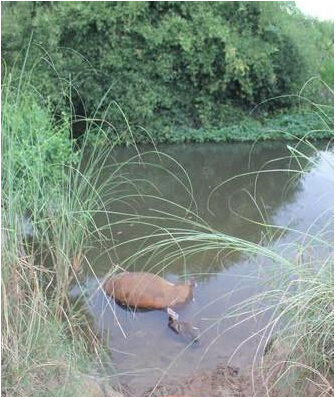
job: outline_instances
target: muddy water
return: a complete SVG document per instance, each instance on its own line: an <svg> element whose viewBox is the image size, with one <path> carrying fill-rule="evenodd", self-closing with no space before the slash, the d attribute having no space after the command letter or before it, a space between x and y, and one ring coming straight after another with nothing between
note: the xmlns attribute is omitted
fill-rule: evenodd
<svg viewBox="0 0 336 397"><path fill-rule="evenodd" d="M301 159L299 164L289 157L287 144L271 142L258 144L192 145L165 146L158 148L167 155L143 154L140 162L136 160L123 169L125 178L136 180L131 190L120 189L120 198L132 192L133 196L107 206L112 213L109 222L119 222L118 212L150 215L168 211L191 220L198 215L217 231L272 247L290 257L297 257L299 247L307 243L309 234L319 234L327 241L333 242L333 151L323 143L318 150L303 148L308 159ZM270 288L262 282L264 269L274 266L268 259L224 251L200 253L186 258L181 254L173 263L168 263L161 275L172 281L192 276L198 281L194 293L194 300L179 310L180 318L191 322L201 330L201 343L190 345L167 327L167 314L160 311L134 312L123 309L97 289L97 281L87 272L87 284L90 296L86 303L98 331L107 343L111 354L111 376L126 384L134 395L140 395L149 386L186 375L198 370L214 368L218 363L226 362L241 367L250 364L257 351L262 336L258 332L267 321L269 313L240 316L230 314L234 305L247 299L257 292ZM89 259L99 279L111 270L112 262L120 264L129 270L143 270L159 272L156 262L161 258L135 258L130 263L125 260L140 249L140 243L122 244L141 236L149 236L154 228L131 221L128 225L116 225L112 228L114 243L107 247L97 246L91 253ZM125 161L130 157L131 149L119 149L110 163L112 172L114 161ZM329 249L310 244L310 253L315 259L329 254ZM264 226L265 222L303 232L288 231L276 235ZM175 206L172 201L192 210L186 212ZM159 220L160 226L171 226L171 221ZM305 167L307 171L301 174L291 172L290 169L300 170ZM104 215L97 221L103 225L107 220ZM165 200L160 200L150 197L159 195ZM142 192L142 199L134 192ZM179 162L179 167L170 156Z"/></svg>

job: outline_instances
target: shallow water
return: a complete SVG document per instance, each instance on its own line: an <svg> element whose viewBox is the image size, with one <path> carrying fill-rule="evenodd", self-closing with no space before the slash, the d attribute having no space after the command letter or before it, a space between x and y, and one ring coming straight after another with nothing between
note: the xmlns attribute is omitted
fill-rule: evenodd
<svg viewBox="0 0 336 397"><path fill-rule="evenodd" d="M218 145L212 144L163 146L158 149L177 160L183 169L168 157L160 156L161 165L167 170L147 165L159 161L156 154L144 154L140 163L137 159L124 170L128 178L137 179L136 189L141 189L142 194L152 195L160 193L167 202L149 197L142 198L134 197L125 202L116 202L106 209L116 212L136 212L143 215L157 214L155 210L173 212L188 219L196 219L196 213L214 229L223 233L275 248L279 252L291 258L299 255L298 248L308 242L310 234L319 234L327 241L333 242L333 151L320 143L320 150L303 149L313 163L303 159L300 166L295 160L288 158L289 152L285 142L272 143ZM252 257L235 252L224 251L198 254L187 258L180 257L166 267L162 275L172 281L193 276L198 283L194 291L194 300L178 310L181 319L191 322L201 330L201 343L190 345L167 327L167 313L159 311L134 312L123 309L97 289L97 282L87 271L87 285L91 294L86 303L97 330L107 342L111 353L111 377L118 374L120 382L127 384L133 395L140 395L147 388L161 381L190 374L194 371L214 368L218 363L230 360L230 364L241 367L250 364L256 352L262 336L257 332L267 321L270 312L257 316L256 311L244 317L229 314L233 306L270 287L262 282L264 271L275 265L263 257ZM99 279L112 269L112 262L121 264L129 270L159 271L154 260L140 257L131 262L125 262L126 258L140 249L140 243L122 244L130 239L148 235L152 232L152 228L132 223L113 227L114 249L106 250L100 246L93 249L88 259ZM311 244L309 254L316 260L330 254L328 247ZM264 227L265 223L288 227L287 232L275 234ZM114 153L118 162L130 158L130 149L120 149ZM192 208L193 212L186 213L168 201ZM287 170L308 167L308 171L300 175ZM250 174L235 178L216 189L223 181L246 173ZM115 214L111 214L110 221L115 222L120 218ZM106 217L102 215L97 223L106 224ZM188 190L190 185L193 190L193 201ZM170 226L168 219L166 224L160 220L160 226ZM147 184L139 179L152 182ZM184 172L189 175L190 182Z"/></svg>

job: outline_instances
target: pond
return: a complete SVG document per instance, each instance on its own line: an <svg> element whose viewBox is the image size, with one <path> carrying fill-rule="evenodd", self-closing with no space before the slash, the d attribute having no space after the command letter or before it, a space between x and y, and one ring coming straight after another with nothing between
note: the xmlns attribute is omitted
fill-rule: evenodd
<svg viewBox="0 0 336 397"><path fill-rule="evenodd" d="M323 141L316 150L312 147L303 149L307 157L298 161L292 159L286 142L269 142L252 145L247 143L160 146L159 150L165 154L159 156L153 152L144 154L122 169L126 178L134 180L133 192L140 191L143 196L133 195L107 206L107 210L112 211L109 219L103 214L97 221L100 225L114 221L113 231L114 243L109 247L96 246L90 253L89 261L99 280L110 271L114 262L131 271L145 270L160 274L171 281L193 277L198 282L194 292L194 300L178 310L181 319L192 322L201 332L201 343L189 344L168 328L167 315L164 311L133 312L123 309L97 289L97 281L88 269L86 284L91 292L86 304L97 331L108 344L111 359L110 374L128 387L135 396L141 395L148 387L201 370L214 368L219 362L241 367L249 365L257 353L262 334L257 332L265 325L270 314L266 311L263 315L250 314L244 318L230 314L231 307L272 286L265 285L263 274L274 266L267 258L247 256L235 251L200 252L188 257L183 256L183 248L175 261L165 263L164 269L157 266L153 257L137 257L133 255L143 247L137 237L151 235L154 227L133 222L118 224L119 213L134 213L151 216L169 212L194 222L199 215L213 230L270 247L290 258L298 257L297 248L308 235L320 234L324 240L333 242L333 150ZM130 156L131 149L119 148L110 159L111 171L116 161L126 161ZM314 257L325 257L329 250L312 244L310 248ZM153 222L162 227L168 227L175 222L161 218ZM280 233L266 227L264 223L286 227L285 231ZM289 169L299 170L307 166L305 173L290 172ZM190 208L187 212L173 203ZM141 152L152 151L152 148L141 148ZM122 190L121 197L132 193ZM131 254L134 260L126 261ZM160 194L161 200L153 197Z"/></svg>

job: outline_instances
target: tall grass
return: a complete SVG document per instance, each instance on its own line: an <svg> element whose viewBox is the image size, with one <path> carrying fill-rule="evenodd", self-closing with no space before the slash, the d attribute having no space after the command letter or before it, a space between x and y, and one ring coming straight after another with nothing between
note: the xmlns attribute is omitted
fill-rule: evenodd
<svg viewBox="0 0 336 397"><path fill-rule="evenodd" d="M93 241L103 244L110 232L109 227L98 228L95 219L96 212L105 212L105 208L120 196L121 187L131 182L121 173L112 173L101 182L101 173L105 166L105 162L113 149L113 144L103 137L99 123L95 123L96 132L104 145L93 147L89 144L91 131L87 130L80 148L75 149L75 143L71 138L71 128L69 119L65 114L55 117L47 100L30 85L29 74L22 72L18 80L9 73L4 79L2 87L2 248L1 288L2 300L2 389L6 396L70 396L83 394L83 384L89 384L98 367L94 363L102 359L101 345L90 326L88 319L81 310L73 308L68 296L69 286L80 277L87 253Z"/></svg>
<svg viewBox="0 0 336 397"><path fill-rule="evenodd" d="M72 330L59 320L63 316L71 316L64 304L66 297L66 287L73 276L73 259L83 248L83 236L89 232L84 212L72 219L70 204L75 204L80 197L69 197L61 191L69 181L68 167L77 163L77 156L72 154L71 142L67 143L69 130L68 126L64 120L57 125L52 121L52 115L46 107L40 104L41 99L29 89L28 85L21 84L16 88L16 84L9 79L3 83L2 94L2 286L2 389L5 394L11 396L26 396L54 394L64 396L64 391L57 379L64 376L65 384L72 385L73 372L85 367L83 340L79 338L68 338L67 333ZM75 225L82 228L81 234L73 234ZM66 201L67 207L62 206Z"/></svg>

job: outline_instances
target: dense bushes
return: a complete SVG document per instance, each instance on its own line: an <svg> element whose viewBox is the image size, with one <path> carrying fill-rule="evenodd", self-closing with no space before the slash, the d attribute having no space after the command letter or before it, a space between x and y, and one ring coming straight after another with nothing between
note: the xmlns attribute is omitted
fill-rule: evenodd
<svg viewBox="0 0 336 397"><path fill-rule="evenodd" d="M20 202L16 204L23 210L30 209L35 196L41 196L44 189L49 190L50 196L54 195L54 200L57 201L60 190L60 184L64 178L65 164L69 165L76 160L77 154L73 152L69 134L70 129L69 121L65 116L56 125L51 110L44 104L39 102L35 93L26 90L22 96L13 90L9 81L3 85L1 115L3 160L2 165L2 186L6 196L8 185L12 187L12 193Z"/></svg>
<svg viewBox="0 0 336 397"><path fill-rule="evenodd" d="M220 128L215 128L183 129L168 131L166 133L157 135L158 142L173 143L179 143L194 142L198 143L213 142L217 143L232 142L236 141L239 142L263 140L294 140L304 137L311 140L318 139L327 139L333 137L333 122L329 125L315 114L311 113L294 113L296 114L278 115L267 120L263 123L257 120L249 119L241 123ZM139 139L141 143L141 137Z"/></svg>
<svg viewBox="0 0 336 397"><path fill-rule="evenodd" d="M279 95L297 93L305 80L320 71L323 55L318 34L321 23L304 19L292 3L278 2L27 2L4 5L2 26L3 58L9 65L13 64L18 51L34 29L32 63L42 56L46 62L35 65L33 78L41 91L49 94L54 104L60 104L62 94L70 98L77 114L93 114L99 106L99 111L95 116L104 117L120 130L127 126L123 111L131 125L139 125L157 132L165 127L187 127L191 128L224 127L233 121L241 120L241 111L251 108L265 99ZM59 77L71 81L72 89L59 90ZM262 109L278 106L287 106L289 101L280 103L270 102Z"/></svg>

